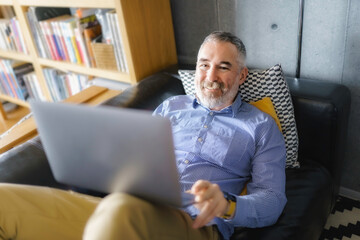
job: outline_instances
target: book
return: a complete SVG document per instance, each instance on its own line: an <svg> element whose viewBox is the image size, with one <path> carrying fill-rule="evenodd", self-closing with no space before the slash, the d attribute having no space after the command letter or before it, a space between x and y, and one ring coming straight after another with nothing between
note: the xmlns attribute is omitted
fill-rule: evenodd
<svg viewBox="0 0 360 240"><path fill-rule="evenodd" d="M114 24L112 18L112 13L115 11L110 11L106 13L106 17L108 25L109 32L109 36L108 43L112 45L114 50L115 59L116 59L117 70L121 71L121 67L120 60L118 53L116 44L115 43L115 39Z"/></svg>
<svg viewBox="0 0 360 240"><path fill-rule="evenodd" d="M128 68L126 59L124 51L123 43L121 35L119 21L118 16L115 12L113 15L113 19L115 23L115 29L116 41L118 45L119 56L121 65L121 68L123 72L128 72Z"/></svg>
<svg viewBox="0 0 360 240"><path fill-rule="evenodd" d="M80 54L83 64L88 67L92 66L90 64L89 55L86 47L85 44L83 37L83 33L82 32L81 27L78 27L74 29L75 36L77 44Z"/></svg>
<svg viewBox="0 0 360 240"><path fill-rule="evenodd" d="M78 62L77 61L75 54L75 51L73 47L70 34L68 32L68 28L65 21L60 21L59 23L61 32L64 39L64 40L68 54L70 61L70 62L74 63Z"/></svg>
<svg viewBox="0 0 360 240"><path fill-rule="evenodd" d="M45 46L46 44L49 50L50 55L50 59L55 60L57 59L55 52L55 47L52 42L51 38L46 29L44 22L39 22L39 26L40 26L41 33L44 37L45 41Z"/></svg>
<svg viewBox="0 0 360 240"><path fill-rule="evenodd" d="M9 24L10 26L10 19L0 19L0 27L2 39L4 40L5 46L5 50L10 50L15 51L17 50L15 45L14 44L11 30Z"/></svg>
<svg viewBox="0 0 360 240"><path fill-rule="evenodd" d="M24 81L24 75L34 71L34 68L32 64L31 63L27 63L19 62L21 63L17 63L13 64L13 72L19 88L22 94L23 98L23 100L27 100L27 99L29 96L29 92Z"/></svg>
<svg viewBox="0 0 360 240"><path fill-rule="evenodd" d="M9 92L11 97L18 98L20 98L19 97L15 88L15 84L10 77L9 72L7 68L7 65L6 60L4 60L0 59L0 69L1 75L7 83L9 87Z"/></svg>
<svg viewBox="0 0 360 240"><path fill-rule="evenodd" d="M39 83L35 72L32 72L25 75L24 74L24 79L25 83L28 87L30 97L41 101L46 101L46 99L43 93Z"/></svg>
<svg viewBox="0 0 360 240"><path fill-rule="evenodd" d="M43 69L46 80L48 84L52 99L56 102L67 98L81 91L86 87L89 80L88 76L72 73L66 73L55 69L47 68Z"/></svg>
<svg viewBox="0 0 360 240"><path fill-rule="evenodd" d="M19 35L20 41L21 47L22 45L23 53L27 54L29 53L26 45L24 39L19 23L18 19L15 19L15 24Z"/></svg>
<svg viewBox="0 0 360 240"><path fill-rule="evenodd" d="M61 44L60 39L56 33L55 34L54 28L52 23L55 21L60 21L63 19L68 19L70 15L61 15L63 16L59 16L41 21L40 24L44 29L45 35L47 39L48 44L50 44L50 48L51 48L54 54L55 58L52 59L54 60L65 60L66 58L64 54L64 51Z"/></svg>
<svg viewBox="0 0 360 240"><path fill-rule="evenodd" d="M4 24L1 22L1 18L0 21L0 48L4 50L8 50L9 48L7 41L7 37L3 28Z"/></svg>
<svg viewBox="0 0 360 240"><path fill-rule="evenodd" d="M3 93L9 96L14 97L14 96L11 89L10 84L6 78L5 74L0 67L0 82L2 87Z"/></svg>
<svg viewBox="0 0 360 240"><path fill-rule="evenodd" d="M101 35L101 25L98 23L95 25L84 29L84 38L87 49L88 50L91 67L96 67L96 63L94 53L91 44L94 39Z"/></svg>
<svg viewBox="0 0 360 240"><path fill-rule="evenodd" d="M38 100L37 95L36 97L36 92L35 94L32 86L29 80L29 74L23 76L24 83L28 91L28 99L34 99Z"/></svg>
<svg viewBox="0 0 360 240"><path fill-rule="evenodd" d="M54 73L52 72L56 71L54 69L46 68L44 69L43 70L44 74L46 82L47 82L48 88L50 92L51 97L54 102L60 101L61 99L60 93L58 92L58 88L56 82L55 84Z"/></svg>
<svg viewBox="0 0 360 240"><path fill-rule="evenodd" d="M20 41L20 37L19 34L16 24L16 20L15 18L11 18L10 21L9 27L10 27L14 41L16 48L17 51L20 52L25 52Z"/></svg>
<svg viewBox="0 0 360 240"><path fill-rule="evenodd" d="M82 62L78 47L76 42L74 29L75 29L77 24L77 20L75 17L71 17L73 18L68 19L63 22L65 31L66 31L66 36L69 42L70 41L71 43L73 52L76 59L76 63L81 64L82 64Z"/></svg>
<svg viewBox="0 0 360 240"><path fill-rule="evenodd" d="M60 27L60 22L67 19L71 18L71 16L69 15L63 15L58 17L50 19L50 23L53 30L53 37L58 47L60 55L62 60L66 61L70 61L70 59L67 48L65 42L63 34Z"/></svg>
<svg viewBox="0 0 360 240"><path fill-rule="evenodd" d="M42 8L35 8L34 10L40 25L41 31L45 38L50 50L52 60L61 60L66 59L62 46L57 37L57 35L54 31L53 25L52 22L61 20L69 17L69 14L66 14L56 15L60 13L56 12L54 13L49 9L45 8L46 10L45 12L41 12L41 14L39 13L40 9L44 9Z"/></svg>
<svg viewBox="0 0 360 240"><path fill-rule="evenodd" d="M36 17L35 11L35 7L29 7L27 12L26 13L26 17L27 17L31 32L34 39L37 47L38 55L43 58L51 58L50 50L48 45L47 45L45 37L42 32L40 26L40 25Z"/></svg>
<svg viewBox="0 0 360 240"><path fill-rule="evenodd" d="M88 28L95 27L93 26L99 25L95 15L91 15L90 13L95 11L89 10L85 13L88 15L84 16L83 16L84 12L83 11L81 15L77 10L77 14L78 16L82 16L84 17L78 18L77 19L77 26L74 30L77 42L79 48L83 63L86 65L84 66L90 67L91 65L89 54L90 48L88 48L86 43L85 42L84 30Z"/></svg>

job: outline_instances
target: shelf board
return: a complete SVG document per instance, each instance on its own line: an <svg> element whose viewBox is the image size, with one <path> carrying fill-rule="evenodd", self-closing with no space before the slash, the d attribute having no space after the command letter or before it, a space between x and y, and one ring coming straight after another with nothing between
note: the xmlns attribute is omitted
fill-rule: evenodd
<svg viewBox="0 0 360 240"><path fill-rule="evenodd" d="M132 84L129 74L121 72L108 70L93 68L91 68L85 67L81 65L64 62L55 61L47 59L39 59L39 63L44 66L53 68L58 69L65 72L69 72L69 71L81 74L94 76L97 77L105 78L122 82L128 83Z"/></svg>
<svg viewBox="0 0 360 240"><path fill-rule="evenodd" d="M22 61L28 62L32 62L31 56L27 55L26 54L13 51L9 51L0 49L0 57L3 58L12 59Z"/></svg>
<svg viewBox="0 0 360 240"><path fill-rule="evenodd" d="M4 94L0 94L0 99L2 99L16 104L22 106L29 108L30 108L30 104L28 102L14 98Z"/></svg>
<svg viewBox="0 0 360 240"><path fill-rule="evenodd" d="M13 0L0 0L0 5L13 5Z"/></svg>
<svg viewBox="0 0 360 240"><path fill-rule="evenodd" d="M87 0L60 0L62 1L56 0L13 0L14 2L17 1L20 5L27 6L36 6L57 7L73 7L77 8L81 7L88 8L100 8L98 7L105 8L115 8L115 1L113 0L102 0L100 4L99 1Z"/></svg>

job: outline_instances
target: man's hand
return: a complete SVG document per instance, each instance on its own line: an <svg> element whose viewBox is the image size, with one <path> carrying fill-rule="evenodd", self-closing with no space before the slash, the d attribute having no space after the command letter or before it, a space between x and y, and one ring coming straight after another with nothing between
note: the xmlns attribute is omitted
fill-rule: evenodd
<svg viewBox="0 0 360 240"><path fill-rule="evenodd" d="M191 187L190 193L195 194L195 207L199 209L200 213L194 221L193 228L199 228L204 226L208 223L215 217L221 217L227 212L229 205L228 201L224 197L223 193L220 188L217 184L213 184L207 181L203 180L199 180Z"/></svg>

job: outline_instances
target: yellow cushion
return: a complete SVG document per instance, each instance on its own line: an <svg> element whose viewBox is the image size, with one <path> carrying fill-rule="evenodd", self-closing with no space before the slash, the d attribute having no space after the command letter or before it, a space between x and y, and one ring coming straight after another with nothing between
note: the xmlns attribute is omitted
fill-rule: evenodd
<svg viewBox="0 0 360 240"><path fill-rule="evenodd" d="M275 110L274 106L269 96L255 102L250 102L250 104L256 107L260 110L270 115L275 121L281 132L282 132L282 130L280 122Z"/></svg>

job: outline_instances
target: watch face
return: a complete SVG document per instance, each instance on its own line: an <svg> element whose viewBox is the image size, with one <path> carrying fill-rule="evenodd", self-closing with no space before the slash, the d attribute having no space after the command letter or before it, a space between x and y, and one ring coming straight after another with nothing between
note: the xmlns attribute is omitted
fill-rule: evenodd
<svg viewBox="0 0 360 240"><path fill-rule="evenodd" d="M232 195L227 192L223 192L224 194L225 199L226 199L230 201L236 202L236 197Z"/></svg>

